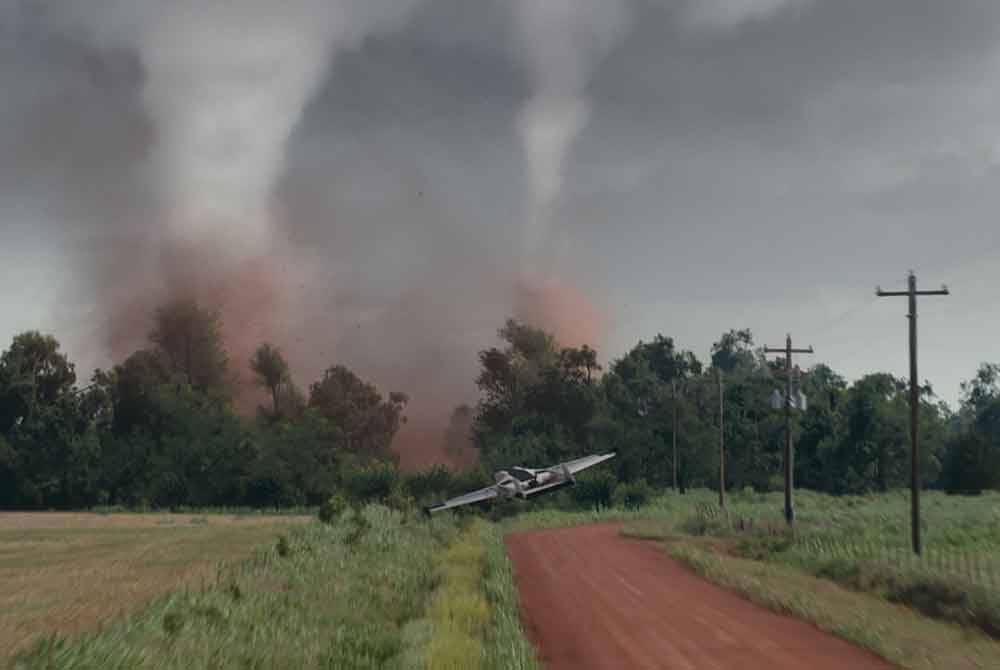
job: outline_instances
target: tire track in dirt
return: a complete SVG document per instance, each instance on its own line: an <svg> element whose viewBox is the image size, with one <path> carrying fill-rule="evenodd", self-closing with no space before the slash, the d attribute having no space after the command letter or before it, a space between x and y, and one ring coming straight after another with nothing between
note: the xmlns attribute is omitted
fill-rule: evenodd
<svg viewBox="0 0 1000 670"><path fill-rule="evenodd" d="M872 654L799 621L770 612L701 579L650 543L620 537L617 524L510 534L506 539L521 600L523 622L547 670L647 669L700 670L890 670L892 666Z"/></svg>

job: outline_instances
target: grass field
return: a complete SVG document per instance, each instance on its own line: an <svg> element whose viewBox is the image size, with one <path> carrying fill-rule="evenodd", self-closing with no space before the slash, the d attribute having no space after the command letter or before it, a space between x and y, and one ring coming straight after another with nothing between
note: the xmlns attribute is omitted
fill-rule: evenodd
<svg viewBox="0 0 1000 670"><path fill-rule="evenodd" d="M51 634L69 635L92 629L112 617L135 611L158 596L185 585L194 586L215 578L219 563L247 557L255 546L273 543L289 524L301 523L307 517L276 517L209 515L33 513L0 513L0 658L27 647L34 638Z"/></svg>
<svg viewBox="0 0 1000 670"><path fill-rule="evenodd" d="M860 569L877 574L927 578L975 591L994 594L1000 607L1000 495L992 494L974 497L954 497L934 492L923 495L922 531L924 550L920 557L911 552L908 496L898 492L878 496L834 498L810 492L799 492L795 531L789 532L781 514L782 495L733 495L725 513L713 502L694 499L685 515L631 524L625 532L651 537L668 537L679 533L725 539L738 556L783 563L813 573L827 576L856 574Z"/></svg>
<svg viewBox="0 0 1000 670"><path fill-rule="evenodd" d="M935 493L925 495L925 558L909 558L908 499L901 494L841 499L801 491L795 534L785 531L779 494L732 494L726 513L719 513L712 491L696 491L684 496L666 494L639 509L571 512L539 507L495 525L474 517L447 515L429 521L377 506L345 511L329 526L305 518L246 515L0 514L0 648L20 653L0 657L0 663L22 670L84 668L184 668L332 667L341 668L533 670L538 666L519 622L517 597L502 539L503 532L618 520L629 535L667 541L669 551L703 576L771 608L794 615L869 648L906 668L1000 668L1000 643L989 637L993 613L1000 613L994 557L1000 554L1000 495L956 499Z"/></svg>
<svg viewBox="0 0 1000 670"><path fill-rule="evenodd" d="M87 586L87 597L109 602L110 610L85 604L67 615L89 623L80 634L39 639L5 663L18 670L115 669L267 668L271 667L417 670L428 669L535 670L534 652L521 630L515 592L499 526L482 521L406 515L378 506L345 511L331 524L314 522L280 526L267 521L251 522L193 517L150 520L143 516L139 526L114 517L85 529L36 529L34 541L55 543L45 556L57 556L66 569L81 570L71 557L83 548L92 571L112 572L116 564L137 563L131 582L143 582L164 560L182 573L206 580L193 588L170 588L127 615L116 616L116 599L132 597L127 591L112 595ZM170 540L187 538L187 549L167 556ZM217 558L226 553L250 557L217 567ZM201 563L207 568L202 576L191 566ZM201 555L212 551L212 561Z"/></svg>

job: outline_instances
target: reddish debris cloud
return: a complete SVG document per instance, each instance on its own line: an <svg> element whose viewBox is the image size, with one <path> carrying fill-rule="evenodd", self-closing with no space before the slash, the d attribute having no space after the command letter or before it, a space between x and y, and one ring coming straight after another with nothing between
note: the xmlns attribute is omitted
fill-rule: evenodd
<svg viewBox="0 0 1000 670"><path fill-rule="evenodd" d="M148 336L152 328L156 309L177 299L193 299L204 307L218 311L221 317L222 335L230 360L230 371L235 375L237 404L244 412L252 412L266 397L254 383L249 368L249 361L256 347L264 341L279 343L285 332L282 309L289 286L286 269L271 257L263 255L237 260L228 259L212 244L172 243L161 250L155 263L151 266L134 268L127 276L127 283L120 288L121 297L111 306L107 343L113 360L119 362L135 351L149 346Z"/></svg>
<svg viewBox="0 0 1000 670"><path fill-rule="evenodd" d="M188 298L219 312L239 409L248 415L267 402L266 394L255 383L248 363L257 346L266 340L281 348L290 363L294 380L305 393L326 367L342 363L376 384L382 393L399 390L411 396L406 422L393 443L403 468L411 470L439 463L462 469L474 463L477 454L465 437L471 427L471 412L456 417L455 408L462 403L475 403L476 351L492 345L482 310L474 314L445 298L407 299L385 310L376 322L334 333L339 311L332 304L312 303L302 298L307 283L327 281L317 277L308 282L289 255L274 251L236 259L223 240L209 239L166 243L152 254L139 251L114 271L118 274L115 291L108 296L109 319L106 343L114 363L148 345L155 309L173 300ZM579 289L561 280L523 277L513 282L509 308L496 307L496 328L512 312L515 318L550 331L563 346L601 345L607 325L601 310ZM334 295L332 288L316 294Z"/></svg>
<svg viewBox="0 0 1000 670"><path fill-rule="evenodd" d="M561 346L579 347L585 344L600 350L608 329L607 320L600 308L578 288L554 277L542 278L525 276L516 283L514 301L514 314L517 319L552 333Z"/></svg>

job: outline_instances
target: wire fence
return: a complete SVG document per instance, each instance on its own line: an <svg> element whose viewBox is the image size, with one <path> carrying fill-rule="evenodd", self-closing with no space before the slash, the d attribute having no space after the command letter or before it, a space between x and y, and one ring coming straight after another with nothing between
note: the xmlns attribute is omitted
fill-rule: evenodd
<svg viewBox="0 0 1000 670"><path fill-rule="evenodd" d="M926 547L919 557L908 548L884 545L873 541L856 542L816 538L805 538L797 542L793 552L800 557L815 560L837 560L872 563L903 572L918 572L935 576L955 578L989 589L1000 591L1000 559L994 546Z"/></svg>
<svg viewBox="0 0 1000 670"><path fill-rule="evenodd" d="M742 514L740 510L721 510L715 505L699 504L689 522L688 530L700 534L722 533L749 536L783 536L790 541L787 558L811 563L835 561L873 564L902 573L920 573L930 576L955 579L1000 593L1000 550L995 543L987 540L966 542L960 545L925 546L921 555L917 557L907 545L891 544L878 538L852 539L845 537L811 535L809 529L791 533L782 520L761 517L753 514Z"/></svg>

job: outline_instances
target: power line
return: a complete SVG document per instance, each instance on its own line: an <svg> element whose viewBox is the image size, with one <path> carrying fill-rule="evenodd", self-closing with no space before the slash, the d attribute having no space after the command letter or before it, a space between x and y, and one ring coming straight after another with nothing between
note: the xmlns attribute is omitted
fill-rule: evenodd
<svg viewBox="0 0 1000 670"><path fill-rule="evenodd" d="M828 333L834 331L838 327L864 312L876 303L874 296L849 308L845 311L832 319L818 326L818 330Z"/></svg>

